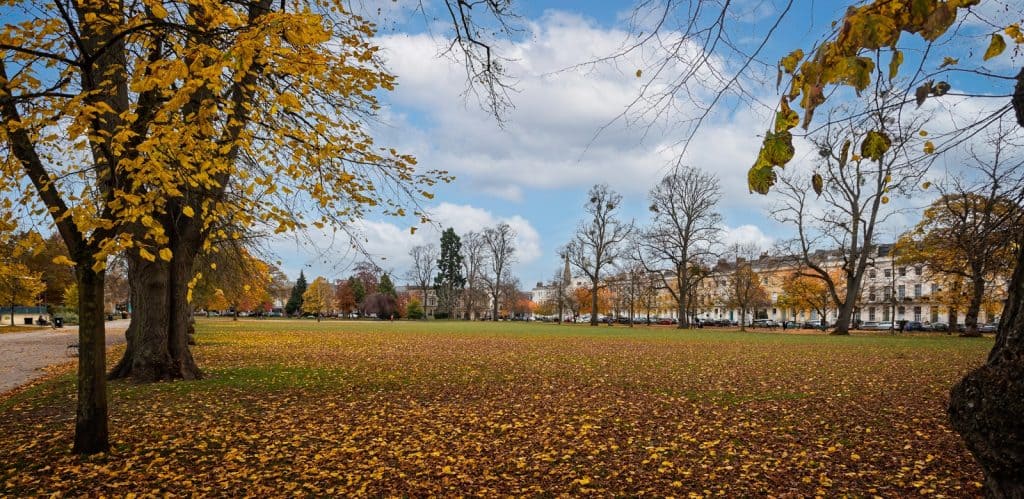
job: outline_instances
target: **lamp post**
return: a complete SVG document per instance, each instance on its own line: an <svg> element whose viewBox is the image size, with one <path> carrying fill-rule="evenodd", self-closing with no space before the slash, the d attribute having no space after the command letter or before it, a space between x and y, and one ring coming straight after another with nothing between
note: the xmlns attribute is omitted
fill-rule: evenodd
<svg viewBox="0 0 1024 499"><path fill-rule="evenodd" d="M564 263L564 268L560 283L559 284L558 294L559 310L558 324L561 325L564 317L564 292L568 282L571 278L570 270L569 266L568 253L563 253Z"/></svg>

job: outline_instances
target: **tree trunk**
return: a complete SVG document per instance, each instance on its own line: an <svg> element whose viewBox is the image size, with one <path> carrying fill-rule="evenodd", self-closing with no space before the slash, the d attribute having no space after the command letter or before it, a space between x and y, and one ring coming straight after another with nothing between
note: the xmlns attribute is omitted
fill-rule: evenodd
<svg viewBox="0 0 1024 499"><path fill-rule="evenodd" d="M96 272L92 270L92 256L88 258L79 258L76 270L77 285L79 292L79 351L77 389L77 409L73 452L83 454L91 454L108 451L109 447L108 432L108 407L106 394L105 359L104 292L104 271Z"/></svg>
<svg viewBox="0 0 1024 499"><path fill-rule="evenodd" d="M740 327L740 331L746 331L745 326L746 312L747 314L746 308L741 308L740 311L740 316L739 321Z"/></svg>
<svg viewBox="0 0 1024 499"><path fill-rule="evenodd" d="M972 291L969 304L964 317L965 331L961 336L968 337L978 337L982 336L978 329L978 318L981 306L984 296L985 283L983 278L975 278L972 283Z"/></svg>
<svg viewBox="0 0 1024 499"><path fill-rule="evenodd" d="M838 310L838 314L833 331L828 334L832 335L849 335L850 320L854 309L856 305L856 295L848 293L846 300L841 305ZM823 331L827 315L823 313L821 316L821 322Z"/></svg>
<svg viewBox="0 0 1024 499"><path fill-rule="evenodd" d="M1024 497L1024 251L1017 255L1017 264L1009 284L1008 295L994 345L986 364L972 371L951 391L948 411L952 425L958 431L984 471L988 496L998 498Z"/></svg>
<svg viewBox="0 0 1024 499"><path fill-rule="evenodd" d="M592 311L590 321L591 326L598 326L598 282L596 279L592 281L591 296L591 303Z"/></svg>
<svg viewBox="0 0 1024 499"><path fill-rule="evenodd" d="M688 270L685 263L680 267L677 267L677 283L679 296L678 305L678 329L687 329L689 326L689 322L687 316L687 299L688 289L684 289L684 284L688 283ZM686 262L685 255L683 261Z"/></svg>
<svg viewBox="0 0 1024 499"><path fill-rule="evenodd" d="M170 262L155 261L149 262L133 253L128 254L131 299L135 309L126 335L127 347L121 360L108 375L110 379L131 378L137 382L152 382L177 379L191 380L200 378L201 374L188 347L191 310L187 300L188 283L192 275L192 260L186 248L176 245L175 258Z"/></svg>

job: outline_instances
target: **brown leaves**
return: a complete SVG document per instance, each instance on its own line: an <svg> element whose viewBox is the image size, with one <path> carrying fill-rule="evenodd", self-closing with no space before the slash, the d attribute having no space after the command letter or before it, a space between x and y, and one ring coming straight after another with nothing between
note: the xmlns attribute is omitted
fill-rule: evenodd
<svg viewBox="0 0 1024 499"><path fill-rule="evenodd" d="M112 383L113 453L85 460L69 455L67 444L74 391L70 375L0 403L0 489L5 494L119 495L142 494L279 496L284 495L614 495L831 496L854 495L907 496L928 492L950 496L978 495L981 473L945 420L944 406L950 385L985 356L988 344L943 337L919 339L879 337L827 338L817 335L743 334L732 332L678 332L672 329L599 330L510 323L407 323L264 321L230 323L200 322L196 354L211 376L199 382L142 385Z"/></svg>

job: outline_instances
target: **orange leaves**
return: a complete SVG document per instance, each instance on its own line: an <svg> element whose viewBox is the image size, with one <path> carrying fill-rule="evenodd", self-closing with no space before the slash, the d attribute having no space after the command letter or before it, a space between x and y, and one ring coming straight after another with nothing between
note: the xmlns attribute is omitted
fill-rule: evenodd
<svg viewBox="0 0 1024 499"><path fill-rule="evenodd" d="M985 357L987 345L950 338L859 337L852 342L807 335L742 335L731 332L591 330L510 323L326 322L311 333L308 321L199 321L196 354L208 369L204 381L138 385L112 382L113 453L82 459L67 453L66 436L74 379L69 375L0 401L0 460L0 487L11 495L214 495L228 489L239 495L485 495L722 496L796 495L913 495L928 489L948 497L975 493L982 473L947 424L943 409L950 382Z"/></svg>

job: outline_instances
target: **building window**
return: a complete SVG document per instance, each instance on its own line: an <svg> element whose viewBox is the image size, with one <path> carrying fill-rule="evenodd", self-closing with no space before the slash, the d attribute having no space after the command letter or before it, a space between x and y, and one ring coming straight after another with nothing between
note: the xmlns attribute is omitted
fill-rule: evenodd
<svg viewBox="0 0 1024 499"><path fill-rule="evenodd" d="M897 310L897 314L899 319L904 319L905 317L905 307L903 306L899 306Z"/></svg>
<svg viewBox="0 0 1024 499"><path fill-rule="evenodd" d="M931 322L933 323L938 322L938 308L933 306L930 309Z"/></svg>
<svg viewBox="0 0 1024 499"><path fill-rule="evenodd" d="M920 284L915 284L914 287L914 298L920 298L922 294L922 285Z"/></svg>
<svg viewBox="0 0 1024 499"><path fill-rule="evenodd" d="M885 287L883 290L883 296L884 300L888 302L892 299L892 289L889 287Z"/></svg>
<svg viewBox="0 0 1024 499"><path fill-rule="evenodd" d="M922 266L919 265L914 267L915 275L917 276L921 276L922 274Z"/></svg>
<svg viewBox="0 0 1024 499"><path fill-rule="evenodd" d="M875 321L876 319L876 311L875 307L869 307L868 312L868 320L871 321Z"/></svg>
<svg viewBox="0 0 1024 499"><path fill-rule="evenodd" d="M915 306L913 309L913 316L914 314L913 320L919 322L922 320L922 310L920 306Z"/></svg>
<svg viewBox="0 0 1024 499"><path fill-rule="evenodd" d="M898 298L902 300L906 295L905 291L905 285L901 284L899 284L897 290L897 294Z"/></svg>
<svg viewBox="0 0 1024 499"><path fill-rule="evenodd" d="M899 276L904 277L907 275L907 268L905 267L900 267L899 270Z"/></svg>
<svg viewBox="0 0 1024 499"><path fill-rule="evenodd" d="M890 269L885 269L884 272L884 277L889 278L893 277L892 276L892 270Z"/></svg>
<svg viewBox="0 0 1024 499"><path fill-rule="evenodd" d="M870 286L872 287L869 287L869 294L868 298L869 302L874 302L876 299L876 290L874 286Z"/></svg>
<svg viewBox="0 0 1024 499"><path fill-rule="evenodd" d="M937 293L939 289L937 284L935 283L931 283L930 290L931 288L931 294L933 294L933 295Z"/></svg>
<svg viewBox="0 0 1024 499"><path fill-rule="evenodd" d="M877 273L875 269L871 268L873 269L870 269L868 274L869 276L869 278L873 279L877 277Z"/></svg>
<svg viewBox="0 0 1024 499"><path fill-rule="evenodd" d="M890 321L890 311L889 307L883 307L882 312L882 322L886 322Z"/></svg>

